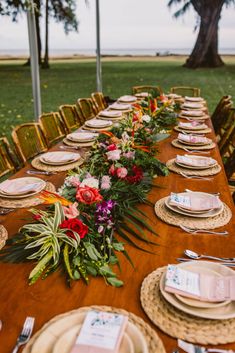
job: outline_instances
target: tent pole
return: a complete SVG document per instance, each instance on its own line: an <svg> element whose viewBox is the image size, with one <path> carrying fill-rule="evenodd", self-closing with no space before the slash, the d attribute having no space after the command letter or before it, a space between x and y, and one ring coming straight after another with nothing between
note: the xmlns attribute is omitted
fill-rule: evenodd
<svg viewBox="0 0 235 353"><path fill-rule="evenodd" d="M41 102L40 81L39 72L38 57L37 34L36 34L35 11L35 5L33 0L31 0L30 7L27 11L28 34L29 39L30 57L31 76L32 80L32 86L34 106L34 115L36 122L41 114Z"/></svg>
<svg viewBox="0 0 235 353"><path fill-rule="evenodd" d="M96 74L97 90L98 92L102 92L102 73L101 62L100 43L100 15L99 4L99 0L96 0Z"/></svg>

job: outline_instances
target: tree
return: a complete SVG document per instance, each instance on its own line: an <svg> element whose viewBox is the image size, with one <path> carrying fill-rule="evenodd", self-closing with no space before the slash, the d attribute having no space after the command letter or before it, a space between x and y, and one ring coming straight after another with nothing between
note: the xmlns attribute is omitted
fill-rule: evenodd
<svg viewBox="0 0 235 353"><path fill-rule="evenodd" d="M178 18L180 16L184 14L192 6L197 13L198 17L198 22L200 22L200 26L196 42L192 51L192 52L184 65L186 67L194 69L198 67L218 67L224 65L224 64L218 52L218 37L219 21L221 16L221 12L224 5L228 6L229 5L235 2L235 0L171 0L167 3L170 8L173 4L178 4L183 2L183 6L179 10L175 12L174 17Z"/></svg>
<svg viewBox="0 0 235 353"><path fill-rule="evenodd" d="M65 33L68 34L72 30L78 31L78 23L75 12L76 8L76 0L46 0L45 5L45 50L44 61L42 65L43 68L49 68L49 15L54 18L57 22L63 22L64 26Z"/></svg>

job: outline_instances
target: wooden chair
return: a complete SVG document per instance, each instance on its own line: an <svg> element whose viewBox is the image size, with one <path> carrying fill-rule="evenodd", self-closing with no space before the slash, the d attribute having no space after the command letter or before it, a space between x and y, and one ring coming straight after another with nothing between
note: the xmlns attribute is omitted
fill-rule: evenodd
<svg viewBox="0 0 235 353"><path fill-rule="evenodd" d="M214 111L211 116L211 120L216 134L218 134L218 132L220 128L224 123L224 121L229 109L231 108L233 103L231 99L231 96L227 95L221 98Z"/></svg>
<svg viewBox="0 0 235 353"><path fill-rule="evenodd" d="M78 105L77 103L75 106L75 107L79 121L81 126L85 123L86 120L83 115L79 106Z"/></svg>
<svg viewBox="0 0 235 353"><path fill-rule="evenodd" d="M65 127L61 121L59 113L55 112L50 112L52 113L46 113L42 114L39 118L39 123L44 134L46 138L47 142L49 146L57 142L62 139L65 135Z"/></svg>
<svg viewBox="0 0 235 353"><path fill-rule="evenodd" d="M225 145L223 147L221 154L224 164L225 171L227 176L228 180L235 181L235 127L230 135L229 139Z"/></svg>
<svg viewBox="0 0 235 353"><path fill-rule="evenodd" d="M59 111L63 122L66 128L67 132L70 132L74 130L79 128L81 125L77 112L76 107L75 105L62 105L59 107Z"/></svg>
<svg viewBox="0 0 235 353"><path fill-rule="evenodd" d="M47 146L45 137L38 123L27 123L18 126L13 129L12 134L13 141L16 149L23 163L26 163L28 160L41 153L47 151Z"/></svg>
<svg viewBox="0 0 235 353"><path fill-rule="evenodd" d="M94 105L97 107L98 111L98 112L107 108L108 105L105 100L104 96L102 92L95 92L91 94L92 100Z"/></svg>
<svg viewBox="0 0 235 353"><path fill-rule="evenodd" d="M200 97L200 90L199 88L184 86L173 86L175 87L171 87L170 92L176 94L180 94L178 95L185 96Z"/></svg>
<svg viewBox="0 0 235 353"><path fill-rule="evenodd" d="M161 87L157 86L145 85L143 86L133 86L132 89L132 94L135 95L136 93L147 92L151 94L154 97L160 96L163 93Z"/></svg>
<svg viewBox="0 0 235 353"><path fill-rule="evenodd" d="M229 146L230 142L231 139L235 129L235 108L232 108L227 111L227 115L225 118L224 124L221 126L217 135L218 144L220 151L221 155L224 155L226 152L227 146Z"/></svg>
<svg viewBox="0 0 235 353"><path fill-rule="evenodd" d="M80 98L82 99L78 99L77 104L81 111L84 119L87 120L97 117L95 116L97 115L93 105L92 99L90 98Z"/></svg>
<svg viewBox="0 0 235 353"><path fill-rule="evenodd" d="M20 164L12 150L8 141L6 137L2 137L1 139L0 137L0 178L14 172L18 168Z"/></svg>

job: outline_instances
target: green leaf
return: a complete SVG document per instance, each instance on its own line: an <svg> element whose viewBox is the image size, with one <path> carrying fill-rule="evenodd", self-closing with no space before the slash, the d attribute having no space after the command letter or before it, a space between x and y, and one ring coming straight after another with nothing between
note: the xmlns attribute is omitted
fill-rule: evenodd
<svg viewBox="0 0 235 353"><path fill-rule="evenodd" d="M112 245L115 250L118 251L123 251L124 249L123 243L119 242L118 243L114 242Z"/></svg>
<svg viewBox="0 0 235 353"><path fill-rule="evenodd" d="M88 265L87 267L86 265L87 272L93 276L95 276L93 277L97 276L97 270L93 267Z"/></svg>
<svg viewBox="0 0 235 353"><path fill-rule="evenodd" d="M68 244L65 244L63 252L64 261L65 265L65 267L70 278L73 279L74 279L72 271L70 264L69 257L69 248Z"/></svg>
<svg viewBox="0 0 235 353"><path fill-rule="evenodd" d="M119 287L123 286L124 282L123 284L123 281L116 279L118 278L112 277L107 277L107 282L113 286L115 287Z"/></svg>
<svg viewBox="0 0 235 353"><path fill-rule="evenodd" d="M30 283L31 284L35 283L37 280L41 275L46 267L46 266L50 261L52 259L53 253L51 249L50 252L40 260L34 268L30 273L29 277Z"/></svg>

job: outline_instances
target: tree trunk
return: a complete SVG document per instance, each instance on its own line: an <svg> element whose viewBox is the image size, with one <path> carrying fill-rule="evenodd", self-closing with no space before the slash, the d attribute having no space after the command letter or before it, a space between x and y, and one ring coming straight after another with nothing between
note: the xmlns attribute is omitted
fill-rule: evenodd
<svg viewBox="0 0 235 353"><path fill-rule="evenodd" d="M207 0L201 7L199 12L197 11L200 17L200 27L197 39L193 50L191 54L184 65L185 67L194 69L200 67L218 67L224 65L223 61L218 53L218 25L222 8L224 1L220 0L213 0L212 2Z"/></svg>
<svg viewBox="0 0 235 353"><path fill-rule="evenodd" d="M49 68L49 42L48 44L49 36L49 6L48 1L50 0L46 0L45 7L45 50L44 61L42 65L42 68L47 69Z"/></svg>

